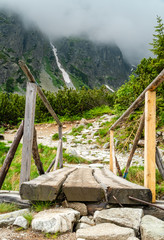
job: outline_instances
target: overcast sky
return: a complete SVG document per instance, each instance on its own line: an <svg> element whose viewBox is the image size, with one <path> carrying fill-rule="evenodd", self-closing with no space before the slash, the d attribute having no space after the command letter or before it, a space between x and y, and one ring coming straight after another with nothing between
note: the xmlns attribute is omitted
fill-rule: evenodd
<svg viewBox="0 0 164 240"><path fill-rule="evenodd" d="M154 31L154 27L156 24L156 17L157 15L161 16L164 22L164 0L0 0L0 8L8 8L20 14L26 23L34 23L46 34L51 37L55 37L87 35L92 40L108 43L110 42L114 42L119 46L123 53L131 62L141 58L150 56L150 50L151 46L149 44L152 40Z"/></svg>

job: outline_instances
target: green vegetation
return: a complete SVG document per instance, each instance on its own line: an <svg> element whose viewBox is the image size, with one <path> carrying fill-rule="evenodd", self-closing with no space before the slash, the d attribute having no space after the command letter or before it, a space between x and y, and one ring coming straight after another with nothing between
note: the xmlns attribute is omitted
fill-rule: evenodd
<svg viewBox="0 0 164 240"><path fill-rule="evenodd" d="M24 214L23 217L27 220L28 224L28 226L31 226L31 223L33 219L33 217L32 213L26 213L28 214Z"/></svg>
<svg viewBox="0 0 164 240"><path fill-rule="evenodd" d="M5 159L7 153L9 149L9 146L8 148L4 142L0 142L0 167L2 165Z"/></svg>
<svg viewBox="0 0 164 240"><path fill-rule="evenodd" d="M3 214L1 213L6 213L19 210L19 207L16 205L12 203L0 203L0 213Z"/></svg>
<svg viewBox="0 0 164 240"><path fill-rule="evenodd" d="M56 133L52 136L52 140L59 140L59 135L60 134Z"/></svg>
<svg viewBox="0 0 164 240"><path fill-rule="evenodd" d="M56 204L54 202L46 201L35 201L32 206L32 208L35 212L39 212L50 208Z"/></svg>
<svg viewBox="0 0 164 240"><path fill-rule="evenodd" d="M83 124L82 126L81 124L80 126L76 128L72 128L72 132L69 134L75 136L79 135L84 128Z"/></svg>

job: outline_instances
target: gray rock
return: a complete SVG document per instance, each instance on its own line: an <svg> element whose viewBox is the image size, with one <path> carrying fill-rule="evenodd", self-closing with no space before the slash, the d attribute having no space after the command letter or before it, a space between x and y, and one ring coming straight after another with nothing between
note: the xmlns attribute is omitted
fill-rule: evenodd
<svg viewBox="0 0 164 240"><path fill-rule="evenodd" d="M90 164L89 167L92 168L103 168L105 166L103 164L97 163L93 163L95 164Z"/></svg>
<svg viewBox="0 0 164 240"><path fill-rule="evenodd" d="M75 210L80 212L80 216L86 216L88 214L87 207L84 203L76 202L67 202L66 200L62 202L62 206L65 208L71 208Z"/></svg>
<svg viewBox="0 0 164 240"><path fill-rule="evenodd" d="M80 125L86 125L88 122L86 119L82 118L80 122Z"/></svg>
<svg viewBox="0 0 164 240"><path fill-rule="evenodd" d="M81 229L77 230L76 235L77 238L82 238L86 240L122 240L126 240L130 237L134 237L135 235L134 230L129 228L120 227L114 224L108 223L102 223L104 224L99 224L95 226L90 227L86 229Z"/></svg>
<svg viewBox="0 0 164 240"><path fill-rule="evenodd" d="M66 208L67 209L61 208L57 208L59 209L51 209L40 212L34 216L34 218L32 221L32 228L33 230L37 230L49 233L54 233L59 232L64 233L62 232L72 231L74 223L80 218L80 214L79 212L72 209Z"/></svg>
<svg viewBox="0 0 164 240"><path fill-rule="evenodd" d="M142 240L164 240L164 221L158 219L154 217L149 215L145 215L142 219L140 228L141 232L141 236Z"/></svg>
<svg viewBox="0 0 164 240"><path fill-rule="evenodd" d="M139 238L134 237L130 237L126 240L139 240Z"/></svg>
<svg viewBox="0 0 164 240"><path fill-rule="evenodd" d="M66 151L66 153L72 156L77 156L77 154L76 150L75 150L71 148L67 148Z"/></svg>
<svg viewBox="0 0 164 240"><path fill-rule="evenodd" d="M136 233L139 231L139 228L142 216L143 216L143 211L142 209L128 208L113 208L109 209L105 209L101 211L96 211L94 215L94 219L96 222L97 223L103 223L108 222L116 224L120 226L126 227L134 229Z"/></svg>
<svg viewBox="0 0 164 240"><path fill-rule="evenodd" d="M21 227L25 229L27 229L29 224L28 225L28 221L22 216L18 216L14 222L13 225L15 225Z"/></svg>
<svg viewBox="0 0 164 240"><path fill-rule="evenodd" d="M22 209L24 210L20 210L4 214L1 214L0 217L0 227L13 224L17 217L20 216L21 216L30 212L29 209Z"/></svg>
<svg viewBox="0 0 164 240"><path fill-rule="evenodd" d="M110 143L108 142L103 145L103 149L109 149L110 147Z"/></svg>
<svg viewBox="0 0 164 240"><path fill-rule="evenodd" d="M92 145L91 144L90 149L98 149L100 147L96 144Z"/></svg>
<svg viewBox="0 0 164 240"><path fill-rule="evenodd" d="M79 229L85 229L89 227L90 227L90 225L85 223L78 223L76 227L76 231Z"/></svg>

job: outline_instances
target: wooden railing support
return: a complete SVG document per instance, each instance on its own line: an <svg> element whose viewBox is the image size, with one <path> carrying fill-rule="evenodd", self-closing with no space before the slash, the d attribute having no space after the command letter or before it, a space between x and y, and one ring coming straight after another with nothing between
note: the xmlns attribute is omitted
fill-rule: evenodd
<svg viewBox="0 0 164 240"><path fill-rule="evenodd" d="M23 135L23 126L24 122L22 121L21 125L20 125L16 135L12 144L10 148L4 161L3 165L0 170L0 190L2 186L5 179L7 173L10 167L11 163L13 159L18 146Z"/></svg>
<svg viewBox="0 0 164 240"><path fill-rule="evenodd" d="M129 157L127 163L126 168L124 173L123 178L127 178L126 177L128 173L129 168L132 161L133 156L137 147L138 142L141 136L141 134L144 128L145 114L145 112L144 112L141 119L138 130L137 131L133 144Z"/></svg>
<svg viewBox="0 0 164 240"><path fill-rule="evenodd" d="M54 170L56 170L60 159L60 157L62 146L62 140L60 139L58 143L58 146L56 155L56 159L54 167Z"/></svg>
<svg viewBox="0 0 164 240"><path fill-rule="evenodd" d="M114 161L115 163L114 156L114 131L112 130L110 130L110 169L113 173L114 169Z"/></svg>
<svg viewBox="0 0 164 240"><path fill-rule="evenodd" d="M24 131L23 140L22 159L21 169L20 180L20 185L24 182L29 181L30 179L31 160L32 150L33 139L34 127L35 106L36 102L36 94L37 88L36 84L28 82L27 83L26 102L25 108L25 112Z"/></svg>
<svg viewBox="0 0 164 240"><path fill-rule="evenodd" d="M155 189L156 183L156 175L155 177L156 171L155 157L156 149L156 92L154 91L147 91L145 97L145 138L144 155L144 159L145 163L144 168L144 185L151 190L152 194L152 202L155 202L156 198L156 193Z"/></svg>
<svg viewBox="0 0 164 240"><path fill-rule="evenodd" d="M61 145L59 159L59 168L62 168L63 166L63 156L62 143L62 126L59 126L58 128L59 136L59 140L61 140Z"/></svg>

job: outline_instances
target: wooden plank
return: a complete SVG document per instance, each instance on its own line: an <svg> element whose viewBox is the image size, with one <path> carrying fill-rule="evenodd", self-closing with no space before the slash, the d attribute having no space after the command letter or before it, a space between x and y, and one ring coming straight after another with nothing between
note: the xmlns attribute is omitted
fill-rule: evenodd
<svg viewBox="0 0 164 240"><path fill-rule="evenodd" d="M155 202L156 198L155 185L156 187L156 177L155 173L156 169L155 161L156 143L156 92L154 91L147 91L146 95L145 96L145 138L144 157L144 183L145 187L150 188L152 192L152 201Z"/></svg>
<svg viewBox="0 0 164 240"><path fill-rule="evenodd" d="M30 177L31 162L32 148L33 139L34 125L35 110L36 96L37 87L36 86L34 83L29 83L28 81L27 85L26 100L25 113L24 130L23 141L22 158L21 169L20 180L20 184L25 181L29 181Z"/></svg>
<svg viewBox="0 0 164 240"><path fill-rule="evenodd" d="M68 176L68 177L63 185L63 190L65 194L68 201L70 201L93 202L102 200L104 196L104 192L100 185L99 185L95 179L92 174L93 170L89 168L79 168Z"/></svg>
<svg viewBox="0 0 164 240"><path fill-rule="evenodd" d="M44 171L42 162L41 162L38 150L37 141L37 135L35 127L34 128L34 133L33 140L32 153L35 164L38 170L38 172L40 175L44 174Z"/></svg>
<svg viewBox="0 0 164 240"><path fill-rule="evenodd" d="M129 157L127 163L126 168L124 174L123 178L124 177L125 179L128 173L129 168L134 154L138 144L138 142L141 136L142 130L143 132L144 127L145 113L143 113L139 126L139 127L136 134L133 144Z"/></svg>
<svg viewBox="0 0 164 240"><path fill-rule="evenodd" d="M56 121L59 126L62 126L62 124L58 118L56 114L50 104L43 92L35 80L35 79L25 63L24 62L20 60L19 63L20 66L23 71L29 80L31 82L37 84L37 88L38 94L42 100L44 104L50 113Z"/></svg>
<svg viewBox="0 0 164 240"><path fill-rule="evenodd" d="M23 135L23 120L21 124L22 125L20 125L16 135L9 150L5 159L3 165L0 170L0 190L10 167L11 163L13 159L18 146Z"/></svg>
<svg viewBox="0 0 164 240"><path fill-rule="evenodd" d="M110 169L113 173L114 167L114 132L112 129L110 132Z"/></svg>
<svg viewBox="0 0 164 240"><path fill-rule="evenodd" d="M162 158L159 151L158 147L156 147L156 164L161 175L164 181L164 166Z"/></svg>
<svg viewBox="0 0 164 240"><path fill-rule="evenodd" d="M153 80L139 96L131 105L123 114L110 128L109 131L112 130L114 130L116 127L117 126L127 117L137 108L144 99L145 95L145 94L148 90L151 91L155 90L164 80L164 68L159 75Z"/></svg>
<svg viewBox="0 0 164 240"><path fill-rule="evenodd" d="M53 172L48 173L40 176L30 181L22 183L20 189L20 194L22 199L27 199L33 201L51 201L55 200L57 196L61 189L63 183L71 172L75 171L76 168L61 168L63 169L59 169Z"/></svg>
<svg viewBox="0 0 164 240"><path fill-rule="evenodd" d="M62 144L63 146L62 141L62 126L59 126L58 129L59 134L59 138L61 141L61 146L59 158L59 168L62 168L63 166L63 151Z"/></svg>
<svg viewBox="0 0 164 240"><path fill-rule="evenodd" d="M130 182L122 178L117 176L110 171L110 170L102 168L103 169L98 169L98 168L94 170L94 176L98 183L99 183L106 193L106 197L108 202L111 203L116 203L116 199L120 204L134 204L134 201L130 200L129 197L130 196L136 197L149 202L152 200L152 195L150 189L146 188ZM115 196L115 200L114 198Z"/></svg>

